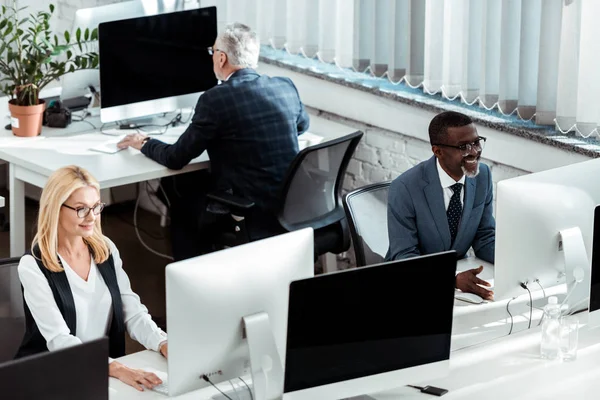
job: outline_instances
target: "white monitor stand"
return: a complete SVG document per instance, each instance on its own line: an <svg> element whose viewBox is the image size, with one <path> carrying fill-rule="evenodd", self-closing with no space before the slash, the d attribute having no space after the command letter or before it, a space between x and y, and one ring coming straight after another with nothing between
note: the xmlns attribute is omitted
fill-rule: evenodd
<svg viewBox="0 0 600 400"><path fill-rule="evenodd" d="M588 258L582 233L579 227L576 227L560 231L560 236L565 265L565 274L567 286L567 296L562 300L562 304L567 305L567 311L576 311L585 307L589 294L590 270L590 262Z"/></svg>

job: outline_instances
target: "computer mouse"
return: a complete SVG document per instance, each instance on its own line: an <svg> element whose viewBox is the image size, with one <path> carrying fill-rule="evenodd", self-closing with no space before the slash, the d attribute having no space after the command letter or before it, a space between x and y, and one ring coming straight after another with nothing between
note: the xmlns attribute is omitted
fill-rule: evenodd
<svg viewBox="0 0 600 400"><path fill-rule="evenodd" d="M471 293L459 292L455 292L455 298L462 301L474 304L480 304L484 302L483 298L475 294Z"/></svg>

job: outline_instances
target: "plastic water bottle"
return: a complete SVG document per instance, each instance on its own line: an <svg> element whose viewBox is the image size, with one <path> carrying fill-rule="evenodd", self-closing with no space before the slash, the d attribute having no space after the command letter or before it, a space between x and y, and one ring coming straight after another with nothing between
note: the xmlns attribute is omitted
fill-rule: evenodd
<svg viewBox="0 0 600 400"><path fill-rule="evenodd" d="M557 359L559 351L559 331L561 311L558 304L558 300L556 296L552 296L548 298L548 303L544 308L544 318L542 326L541 351L541 357L545 359Z"/></svg>

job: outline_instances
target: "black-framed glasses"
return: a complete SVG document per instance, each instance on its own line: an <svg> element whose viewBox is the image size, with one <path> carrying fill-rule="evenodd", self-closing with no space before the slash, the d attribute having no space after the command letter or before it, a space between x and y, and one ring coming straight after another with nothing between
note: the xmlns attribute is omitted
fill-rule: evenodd
<svg viewBox="0 0 600 400"><path fill-rule="evenodd" d="M480 135L475 141L457 146L445 144L437 143L439 144L431 144L437 146L441 146L453 148L460 150L462 155L464 156L468 155L474 150L478 151L482 151L485 146L487 138Z"/></svg>
<svg viewBox="0 0 600 400"><path fill-rule="evenodd" d="M226 54L225 52L220 49L216 48L212 46L211 47L207 47L208 54L212 56L214 53L218 51L223 53Z"/></svg>
<svg viewBox="0 0 600 400"><path fill-rule="evenodd" d="M89 214L91 210L95 215L100 215L103 210L105 206L105 203L100 202L90 208L85 206L76 208L63 204L61 205L69 209L76 211L78 217L81 218L86 218Z"/></svg>

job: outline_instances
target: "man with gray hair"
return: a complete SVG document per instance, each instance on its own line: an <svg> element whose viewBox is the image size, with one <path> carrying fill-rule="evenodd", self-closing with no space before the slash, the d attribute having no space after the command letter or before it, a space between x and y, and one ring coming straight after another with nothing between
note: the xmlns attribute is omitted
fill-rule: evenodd
<svg viewBox="0 0 600 400"><path fill-rule="evenodd" d="M280 233L276 219L276 206L284 174L299 150L297 137L308 129L309 119L295 86L289 78L261 76L254 69L258 63L260 44L257 34L246 25L236 23L227 26L208 50L212 57L214 73L222 83L206 91L200 96L190 125L175 144L170 145L141 134L130 134L118 144L120 148L134 147L150 158L171 169L180 169L206 150L211 160L211 170L179 175L162 181L170 204L171 236L174 259L179 260L192 257L212 251L210 238L224 228L223 219L206 211L208 204L206 194L215 191L226 191L254 202L253 217L246 218L249 236L254 240ZM258 223L249 226L250 220Z"/></svg>

